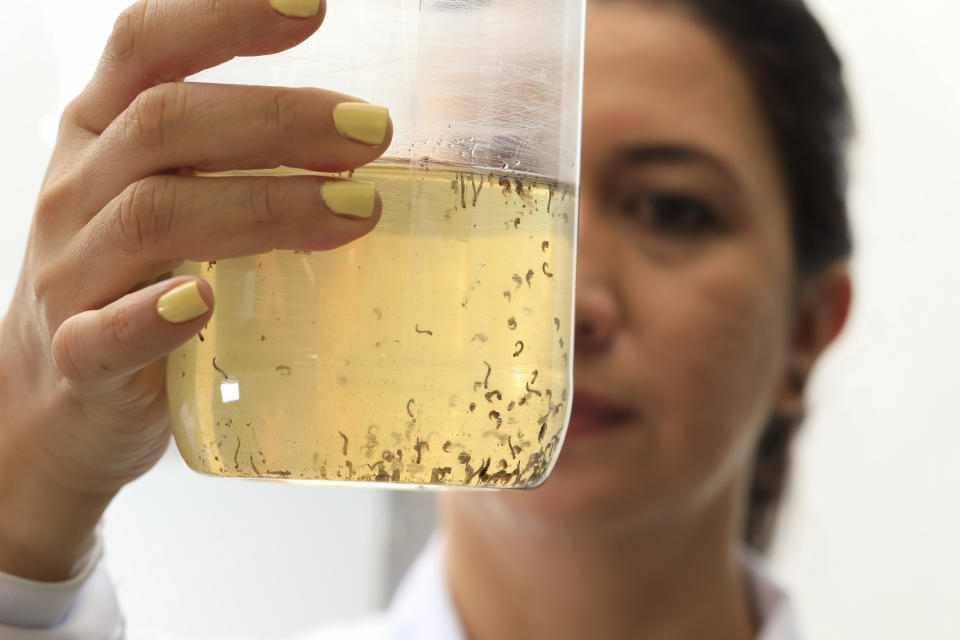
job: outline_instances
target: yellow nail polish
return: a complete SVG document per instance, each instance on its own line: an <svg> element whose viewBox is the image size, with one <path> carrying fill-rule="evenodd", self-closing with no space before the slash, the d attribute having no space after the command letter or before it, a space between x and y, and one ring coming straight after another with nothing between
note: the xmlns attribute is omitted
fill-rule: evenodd
<svg viewBox="0 0 960 640"><path fill-rule="evenodd" d="M271 6L280 13L288 17L306 18L318 15L320 0L270 0Z"/></svg>
<svg viewBox="0 0 960 640"><path fill-rule="evenodd" d="M321 190L323 199L328 207L334 214L350 216L361 218L369 218L373 215L376 198L376 189L373 183L357 181L337 181L325 183Z"/></svg>
<svg viewBox="0 0 960 640"><path fill-rule="evenodd" d="M371 145L379 145L385 140L389 119L389 110L385 107L365 103L345 102L337 105L333 112L334 121L337 129L341 135Z"/></svg>
<svg viewBox="0 0 960 640"><path fill-rule="evenodd" d="M157 305L158 314L165 320L174 324L180 324L196 318L206 313L210 308L199 293L197 281L193 280L180 285L172 289L159 298Z"/></svg>

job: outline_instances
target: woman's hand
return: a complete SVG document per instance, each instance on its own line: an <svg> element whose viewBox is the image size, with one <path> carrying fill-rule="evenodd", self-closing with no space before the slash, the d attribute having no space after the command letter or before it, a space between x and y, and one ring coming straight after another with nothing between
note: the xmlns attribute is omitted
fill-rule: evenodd
<svg viewBox="0 0 960 640"><path fill-rule="evenodd" d="M369 186L345 198L322 188L331 181L312 176L287 177L203 178L194 173L285 166L331 172L346 171L372 161L386 149L391 133L386 111L354 105L334 109L352 98L320 90L215 85L181 82L185 77L235 57L280 52L308 38L322 22L323 6L314 17L288 17L273 8L269 0L142 0L120 16L92 81L64 112L57 143L38 200L26 256L14 298L0 331L0 570L43 581L66 578L108 503L121 487L154 466L169 442L170 430L164 387L164 356L196 334L210 318L214 302L210 285L196 278L164 279L184 259L213 260L283 249L332 249L371 231L379 218L380 202ZM191 281L198 286L181 288L179 317L157 310L163 294ZM309 12L309 1L297 0L299 16Z"/></svg>

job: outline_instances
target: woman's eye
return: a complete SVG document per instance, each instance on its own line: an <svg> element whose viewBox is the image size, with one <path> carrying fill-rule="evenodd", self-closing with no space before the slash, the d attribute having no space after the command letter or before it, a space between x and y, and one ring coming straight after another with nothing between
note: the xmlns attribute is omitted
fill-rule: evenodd
<svg viewBox="0 0 960 640"><path fill-rule="evenodd" d="M647 228L660 233L678 235L695 235L705 233L720 228L720 220L711 208L696 198L680 194L660 193L638 193L620 199L619 207L622 214Z"/></svg>

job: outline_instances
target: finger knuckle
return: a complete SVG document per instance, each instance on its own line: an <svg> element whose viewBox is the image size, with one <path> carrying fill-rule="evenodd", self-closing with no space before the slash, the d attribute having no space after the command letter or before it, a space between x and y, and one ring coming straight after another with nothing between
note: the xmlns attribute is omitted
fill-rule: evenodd
<svg viewBox="0 0 960 640"><path fill-rule="evenodd" d="M35 208L34 217L38 225L45 229L52 225L62 224L63 219L75 201L78 194L75 182L72 176L62 176L49 179L44 183L38 195Z"/></svg>
<svg viewBox="0 0 960 640"><path fill-rule="evenodd" d="M124 62L132 57L136 49L136 44L140 39L144 30L150 8L153 3L151 0L141 0L121 12L115 22L104 52L104 57L111 62Z"/></svg>
<svg viewBox="0 0 960 640"><path fill-rule="evenodd" d="M50 260L34 272L30 285L31 302L36 310L34 317L41 333L49 338L64 319L69 313L72 302L62 283L74 277L76 266L65 260Z"/></svg>
<svg viewBox="0 0 960 640"><path fill-rule="evenodd" d="M48 303L53 296L53 292L58 291L58 283L63 274L56 268L48 265L46 265L35 272L31 282L30 290L33 302L39 307L44 310L49 306Z"/></svg>
<svg viewBox="0 0 960 640"><path fill-rule="evenodd" d="M172 230L175 205L175 196L168 179L161 177L154 177L135 182L125 189L115 202L113 214L110 218L112 228L110 234L115 245L126 252L137 254L151 253L169 237Z"/></svg>
<svg viewBox="0 0 960 640"><path fill-rule="evenodd" d="M84 119L82 115L84 110L80 94L69 101L63 108L58 125L58 140L63 139L64 131L69 127L77 126L82 129L85 128L84 123Z"/></svg>
<svg viewBox="0 0 960 640"><path fill-rule="evenodd" d="M147 89L139 94L125 111L118 123L120 136L138 146L148 149L159 149L168 146L169 132L182 125L187 109L186 99L187 95L180 83L172 82L165 82Z"/></svg>
<svg viewBox="0 0 960 640"><path fill-rule="evenodd" d="M286 196L281 177L272 177L259 179L251 190L249 205L255 222L271 225L275 225L283 221L285 217L286 204L285 200Z"/></svg>
<svg viewBox="0 0 960 640"><path fill-rule="evenodd" d="M73 384L83 384L88 379L87 367L82 364L87 360L88 347L80 338L76 325L76 318L72 318L61 325L56 332L51 345L54 362L61 375Z"/></svg>
<svg viewBox="0 0 960 640"><path fill-rule="evenodd" d="M80 377L77 365L77 360L74 353L74 350L68 341L62 337L54 340L52 347L54 362L59 372L63 377L72 382L78 382ZM62 335L58 332L57 336Z"/></svg>
<svg viewBox="0 0 960 640"><path fill-rule="evenodd" d="M298 94L293 90L280 88L275 91L272 100L267 103L266 108L265 118L281 137L287 137L295 134L301 121Z"/></svg>
<svg viewBox="0 0 960 640"><path fill-rule="evenodd" d="M219 23L229 22L239 4L234 1L226 0L203 0L199 3L202 11L206 14L211 16Z"/></svg>

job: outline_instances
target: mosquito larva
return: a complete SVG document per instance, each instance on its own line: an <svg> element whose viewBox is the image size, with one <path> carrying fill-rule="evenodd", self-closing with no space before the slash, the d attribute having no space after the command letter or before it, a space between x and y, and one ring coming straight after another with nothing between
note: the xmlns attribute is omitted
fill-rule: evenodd
<svg viewBox="0 0 960 640"><path fill-rule="evenodd" d="M414 446L415 451L417 452L417 456L415 464L420 464L422 455L422 449L425 448L429 451L429 443L418 438Z"/></svg>
<svg viewBox="0 0 960 640"><path fill-rule="evenodd" d="M230 378L229 377L224 370L223 370L219 367L218 366L216 362L216 357L213 357L212 361L212 365L214 369L223 375L224 380L228 380Z"/></svg>
<svg viewBox="0 0 960 640"><path fill-rule="evenodd" d="M432 470L431 475L431 484L442 483L445 478L448 474L452 473L452 467L442 467L444 468L437 467Z"/></svg>
<svg viewBox="0 0 960 640"><path fill-rule="evenodd" d="M486 481L488 476L488 470L492 461L492 457L489 457L482 461L482 463L475 475L479 476L481 481Z"/></svg>

